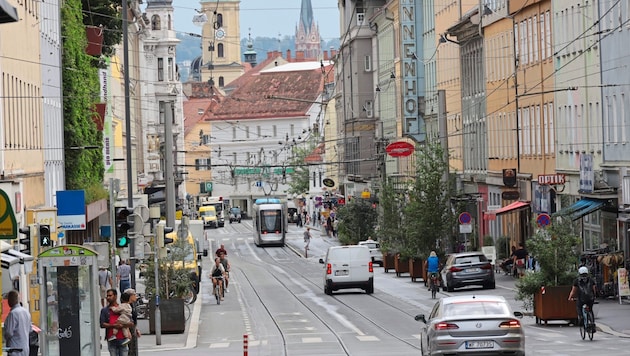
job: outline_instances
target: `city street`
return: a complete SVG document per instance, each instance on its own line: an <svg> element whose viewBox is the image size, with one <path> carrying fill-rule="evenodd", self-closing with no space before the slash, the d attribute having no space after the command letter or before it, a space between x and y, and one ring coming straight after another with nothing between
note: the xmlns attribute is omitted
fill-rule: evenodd
<svg viewBox="0 0 630 356"><path fill-rule="evenodd" d="M428 313L434 303L422 281L412 282L408 276L397 277L393 271L387 273L380 267L375 267L375 293L367 296L362 290L348 290L336 292L332 297L323 294L322 265L317 262L325 253L328 246L337 244L337 240L322 236L315 230L308 258L303 257L302 229L291 224L287 247L258 248L253 244L251 236L251 221L245 220L240 224L226 224L225 228L206 230L214 251L221 243L225 244L232 268L229 292L219 306L209 292L211 283L207 275L211 261L210 256L203 259L204 273L200 298L194 306L191 321L184 335L162 335L162 346L155 345L155 335L144 335L140 342L140 354L157 351L164 355L180 355L184 348L189 355L221 354L226 355L243 355L243 335L248 334L248 355L401 355L420 354L418 337L419 325L413 318L416 314ZM596 333L593 341L582 341L577 328L560 322L537 326L533 317L526 316L522 321L527 338L526 347L528 354L557 355L576 355L603 351L610 355L624 354L630 347L630 335L619 336L601 332ZM510 302L514 310L522 311L521 302L514 300L514 278L497 274L497 287L494 291L475 288L458 290L453 293L440 292L441 296L469 293L502 295ZM616 305L624 316L630 316L630 305ZM602 301L601 308L611 308L617 303Z"/></svg>

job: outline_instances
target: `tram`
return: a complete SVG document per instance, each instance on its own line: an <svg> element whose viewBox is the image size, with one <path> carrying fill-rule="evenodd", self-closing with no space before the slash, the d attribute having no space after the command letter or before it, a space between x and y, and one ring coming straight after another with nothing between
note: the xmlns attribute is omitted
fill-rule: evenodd
<svg viewBox="0 0 630 356"><path fill-rule="evenodd" d="M275 198L261 198L255 200L253 207L253 225L254 243L258 246L285 246L285 239L287 223L287 211L286 204L279 199Z"/></svg>

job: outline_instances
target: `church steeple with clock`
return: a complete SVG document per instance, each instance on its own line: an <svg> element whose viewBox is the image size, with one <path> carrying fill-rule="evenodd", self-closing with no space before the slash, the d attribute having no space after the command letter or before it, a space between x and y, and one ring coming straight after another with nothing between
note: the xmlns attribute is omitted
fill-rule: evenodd
<svg viewBox="0 0 630 356"><path fill-rule="evenodd" d="M304 51L305 58L312 59L319 59L322 53L321 46L321 41L318 24L314 23L312 6L310 0L302 0L301 6L300 19L296 29L295 43L296 51Z"/></svg>
<svg viewBox="0 0 630 356"><path fill-rule="evenodd" d="M202 34L202 55L201 80L213 83L217 88L222 88L229 83L243 74L244 70L241 62L240 29L239 17L240 7L240 0L201 0L201 12L207 16L208 21L203 25Z"/></svg>

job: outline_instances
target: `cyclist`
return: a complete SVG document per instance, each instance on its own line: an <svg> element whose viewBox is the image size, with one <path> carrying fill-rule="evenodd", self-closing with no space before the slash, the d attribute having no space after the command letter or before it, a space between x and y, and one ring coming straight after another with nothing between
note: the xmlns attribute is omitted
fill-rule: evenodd
<svg viewBox="0 0 630 356"><path fill-rule="evenodd" d="M229 280L230 264L227 258L225 253L222 253L219 257L224 269L225 273L224 275L225 291L227 294L229 291L228 287L229 285Z"/></svg>
<svg viewBox="0 0 630 356"><path fill-rule="evenodd" d="M219 257L215 258L215 263L212 267L210 273L210 278L212 279L213 285L213 295L215 295L216 286L220 284L222 282L221 279L225 278L225 270L223 266ZM221 300L223 300L223 296L220 296Z"/></svg>
<svg viewBox="0 0 630 356"><path fill-rule="evenodd" d="M215 253L215 257L221 257L221 254L223 254L227 256L227 252L224 246L224 244L222 244L221 243L220 248L217 249Z"/></svg>
<svg viewBox="0 0 630 356"><path fill-rule="evenodd" d="M574 280L572 288L568 298L568 300L575 300L577 295L577 300L576 304L578 319L581 322L583 314L582 308L584 304L588 305L592 310L596 292L596 286L594 280L589 275L589 271L587 267L583 266L578 269L579 276Z"/></svg>
<svg viewBox="0 0 630 356"><path fill-rule="evenodd" d="M429 290L431 290L433 281L435 280L438 284L439 287L439 259L435 251L431 251L430 255L427 260L427 271L429 282Z"/></svg>

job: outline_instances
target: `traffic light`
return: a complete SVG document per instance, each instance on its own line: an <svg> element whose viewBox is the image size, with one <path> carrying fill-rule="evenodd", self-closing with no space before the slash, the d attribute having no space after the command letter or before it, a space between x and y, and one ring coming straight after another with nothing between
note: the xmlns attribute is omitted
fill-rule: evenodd
<svg viewBox="0 0 630 356"><path fill-rule="evenodd" d="M130 230L133 231L134 226L134 222L132 214L133 210L126 207L116 208L115 214L116 236L116 248L122 248L127 247L129 243L129 236Z"/></svg>
<svg viewBox="0 0 630 356"><path fill-rule="evenodd" d="M51 241L50 230L50 225L40 225L39 228L39 234L40 246L44 247L48 247L52 245Z"/></svg>
<svg viewBox="0 0 630 356"><path fill-rule="evenodd" d="M32 235L36 233L35 230L35 226L37 225L31 224L31 225L19 228L19 232L25 236L23 238L19 238L20 248L20 252L30 255L31 253L31 239Z"/></svg>
<svg viewBox="0 0 630 356"><path fill-rule="evenodd" d="M169 244L173 243L174 240L172 238L168 238L167 239L166 234L172 233L174 229L171 227L167 227L163 225L158 225L157 228L157 235L159 251L159 257L166 257L167 252L165 246Z"/></svg>

